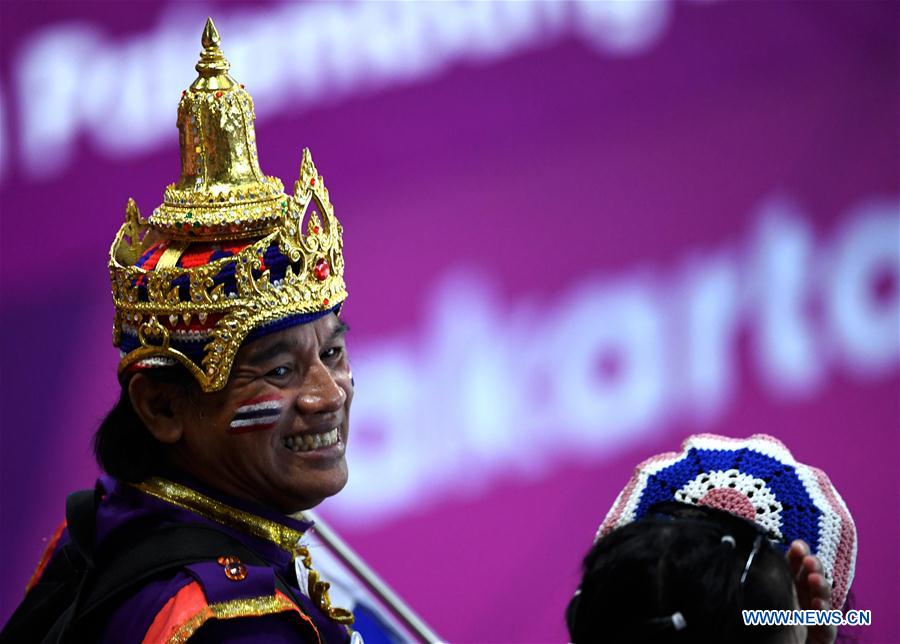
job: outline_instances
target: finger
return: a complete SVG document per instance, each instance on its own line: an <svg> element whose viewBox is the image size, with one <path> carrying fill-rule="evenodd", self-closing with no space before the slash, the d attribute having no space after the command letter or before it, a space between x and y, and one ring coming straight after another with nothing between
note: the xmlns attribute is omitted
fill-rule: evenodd
<svg viewBox="0 0 900 644"><path fill-rule="evenodd" d="M802 561L809 552L808 546L801 540L794 540L791 544L789 549L786 554L791 572L792 576L795 577L800 573L800 569L802 565Z"/></svg>
<svg viewBox="0 0 900 644"><path fill-rule="evenodd" d="M810 548L806 542L801 539L798 539L793 541L791 545L792 548L796 547L800 551L801 551L804 556L811 553Z"/></svg>
<svg viewBox="0 0 900 644"><path fill-rule="evenodd" d="M802 565L806 569L808 573L821 573L823 569L820 560L817 556L813 555L808 555L803 558Z"/></svg>
<svg viewBox="0 0 900 644"><path fill-rule="evenodd" d="M807 554L800 559L798 569L795 575L794 580L798 601L801 608L812 608L813 593L810 588L809 579L809 575L816 572L816 566L819 564L816 558Z"/></svg>
<svg viewBox="0 0 900 644"><path fill-rule="evenodd" d="M802 573L794 581L796 593L797 601L800 608L805 609L811 608L811 604L813 597L808 584L808 580Z"/></svg>
<svg viewBox="0 0 900 644"><path fill-rule="evenodd" d="M821 567L818 559L814 556L810 555L806 555L801 559L798 571L795 577L795 583L799 586L808 584L808 575L821 572Z"/></svg>
<svg viewBox="0 0 900 644"><path fill-rule="evenodd" d="M816 597L827 600L830 600L832 596L832 586L822 573L811 573L807 578L810 591L812 597Z"/></svg>

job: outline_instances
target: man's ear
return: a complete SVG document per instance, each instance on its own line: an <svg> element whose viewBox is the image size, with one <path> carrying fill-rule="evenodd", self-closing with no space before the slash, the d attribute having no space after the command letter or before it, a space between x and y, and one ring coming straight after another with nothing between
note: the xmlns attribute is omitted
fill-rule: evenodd
<svg viewBox="0 0 900 644"><path fill-rule="evenodd" d="M182 387L168 383L161 382L137 372L130 380L128 386L128 393L135 412L152 435L161 443L174 444L181 439L183 432L183 414L184 406L185 393Z"/></svg>

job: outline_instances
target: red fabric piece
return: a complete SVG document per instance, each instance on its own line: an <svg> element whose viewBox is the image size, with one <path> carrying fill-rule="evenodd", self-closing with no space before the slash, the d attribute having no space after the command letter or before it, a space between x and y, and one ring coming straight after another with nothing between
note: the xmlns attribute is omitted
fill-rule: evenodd
<svg viewBox="0 0 900 644"><path fill-rule="evenodd" d="M67 526L67 521L63 520L54 533L44 551L35 570L26 587L26 594L38 583L46 568L63 533Z"/></svg>

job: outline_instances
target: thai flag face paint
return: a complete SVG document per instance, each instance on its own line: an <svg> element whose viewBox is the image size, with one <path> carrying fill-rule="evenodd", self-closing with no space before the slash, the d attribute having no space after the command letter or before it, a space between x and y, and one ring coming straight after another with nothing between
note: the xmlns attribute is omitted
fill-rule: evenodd
<svg viewBox="0 0 900 644"><path fill-rule="evenodd" d="M241 433L271 429L280 418L282 410L282 398L277 395L269 395L255 398L245 401L236 409L234 417L230 424L231 433Z"/></svg>

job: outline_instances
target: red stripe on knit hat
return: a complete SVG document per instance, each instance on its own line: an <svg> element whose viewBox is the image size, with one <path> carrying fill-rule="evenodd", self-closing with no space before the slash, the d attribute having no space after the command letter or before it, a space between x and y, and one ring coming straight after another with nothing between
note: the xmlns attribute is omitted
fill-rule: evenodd
<svg viewBox="0 0 900 644"><path fill-rule="evenodd" d="M835 608L840 608L846 599L849 586L851 570L854 564L853 547L856 538L854 522L842 503L837 499L835 489L824 471L814 467L810 467L823 494L833 510L841 519L840 535L832 574L833 580L833 604Z"/></svg>

